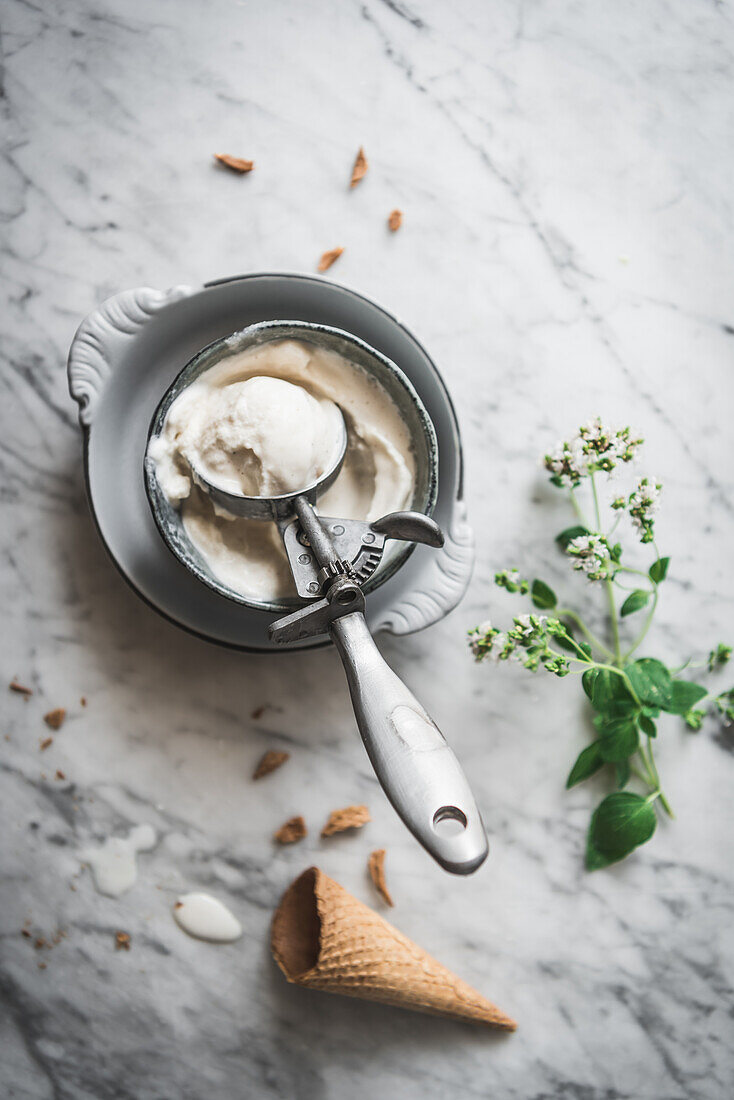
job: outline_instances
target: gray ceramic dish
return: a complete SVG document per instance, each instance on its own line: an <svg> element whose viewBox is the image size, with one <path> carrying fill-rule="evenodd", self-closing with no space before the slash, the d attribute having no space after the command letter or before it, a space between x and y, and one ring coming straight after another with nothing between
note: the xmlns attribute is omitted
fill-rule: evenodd
<svg viewBox="0 0 734 1100"><path fill-rule="evenodd" d="M200 351L188 362L166 392L156 410L150 426L148 442L161 434L171 405L185 389L215 365L249 348L292 338L338 353L380 385L398 408L409 433L416 461L416 485L410 508L432 516L436 501L438 484L438 445L433 425L415 389L402 371L389 359L355 336L335 328L306 322L282 320L256 323L239 332L216 340ZM211 570L188 536L179 510L172 506L161 490L155 471L155 463L146 455L144 466L146 490L155 521L167 545L186 568L215 591L245 606L268 613L287 611L300 603L297 599L261 601L245 597L222 582ZM390 578L406 561L415 548L413 544L391 543L380 567L364 586L365 594L369 594Z"/></svg>
<svg viewBox="0 0 734 1100"><path fill-rule="evenodd" d="M397 364L413 384L436 430L439 452L438 492L434 514L447 539L442 551L421 546L368 600L367 619L373 633L409 634L439 621L457 605L469 582L473 560L473 538L463 498L462 454L458 424L446 386L429 355L405 325L366 296L322 277L301 274L269 273L239 276L196 287L178 286L165 291L144 287L123 291L99 305L80 325L68 355L69 392L77 404L84 445L84 465L90 508L102 541L122 576L149 606L175 624L208 641L247 651L284 652L267 641L267 624L273 617L234 602L203 584L170 553L156 527L147 498L142 470L149 424L162 396L188 360L212 341L259 321L290 317L338 328L353 334ZM302 648L324 644L313 640Z"/></svg>

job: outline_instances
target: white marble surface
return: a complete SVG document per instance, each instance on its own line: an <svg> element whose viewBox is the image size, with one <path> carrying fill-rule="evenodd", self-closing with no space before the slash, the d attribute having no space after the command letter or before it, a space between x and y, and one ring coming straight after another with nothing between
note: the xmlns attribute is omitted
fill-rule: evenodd
<svg viewBox="0 0 734 1100"><path fill-rule="evenodd" d="M732 106L732 6L707 0L651 0L644 4L387 0L248 3L187 0L17 0L4 6L2 208L2 675L31 682L33 699L5 694L0 778L4 825L1 925L2 1095L55 1100L494 1096L509 1100L672 1100L729 1097L732 1077L732 736L709 724L695 737L668 723L657 756L678 815L630 862L590 877L580 867L585 827L597 788L562 789L569 764L587 736L577 683L474 666L464 648L465 628L512 605L488 587L493 568L513 561L571 588L548 536L566 517L539 477L535 456L592 413L637 424L648 438L648 467L666 482L659 541L674 561L651 646L665 655L704 648L732 629ZM263 660L214 649L161 621L127 589L100 547L86 508L76 414L65 389L64 355L81 316L124 286L186 284L253 269L313 269L322 250L347 247L333 275L380 300L408 321L439 362L457 403L467 449L469 509L478 535L478 566L465 604L440 626L411 639L384 641L385 652L434 712L470 772L494 847L488 864L470 880L451 880L418 850L380 794L355 733L341 671L332 652ZM290 988L273 965L265 943L270 915L284 885L312 861L369 902L364 860L373 847L386 846L395 923L520 1020L515 1036L496 1038L461 1025ZM142 822L160 835L132 890L117 900L98 895L76 852ZM168 912L177 890L216 892L246 927L243 941L220 948L186 939ZM362 834L325 843L315 838L328 809L352 801L369 802L374 821ZM313 832L305 844L275 852L269 834L295 811L305 814ZM289 767L255 787L248 774L266 747L290 748ZM214 168L210 154L221 149L256 159L256 172L241 179ZM354 152L363 142L373 167L357 192L345 188ZM70 717L42 755L43 712L64 704ZM38 935L69 934L49 952L19 935L26 919ZM394 205L406 211L404 229L390 237L383 222ZM132 951L114 951L117 929L132 935Z"/></svg>

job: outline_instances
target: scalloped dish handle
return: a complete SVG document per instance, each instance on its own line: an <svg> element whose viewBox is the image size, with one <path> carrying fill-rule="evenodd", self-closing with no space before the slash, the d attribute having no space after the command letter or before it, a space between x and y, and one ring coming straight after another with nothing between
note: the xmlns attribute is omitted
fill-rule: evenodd
<svg viewBox="0 0 734 1100"><path fill-rule="evenodd" d="M79 405L79 420L82 428L89 429L93 422L97 405L111 375L113 356L119 345L124 344L138 333L152 317L168 305L195 292L195 288L182 285L163 291L142 287L124 291L106 300L80 324L70 348L67 367L70 395Z"/></svg>
<svg viewBox="0 0 734 1100"><path fill-rule="evenodd" d="M473 531L468 522L466 505L463 500L456 500L449 530L444 532L445 538L444 547L426 557L426 565L420 575L420 589L411 591L410 595L388 609L372 623L372 631L384 631L397 635L406 635L425 628L438 622L456 607L466 592L472 574L474 561L474 538Z"/></svg>

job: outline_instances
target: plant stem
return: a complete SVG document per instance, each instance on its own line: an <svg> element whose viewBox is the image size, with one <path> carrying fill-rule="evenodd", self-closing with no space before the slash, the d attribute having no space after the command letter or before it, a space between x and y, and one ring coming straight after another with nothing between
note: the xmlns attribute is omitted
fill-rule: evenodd
<svg viewBox="0 0 734 1100"><path fill-rule="evenodd" d="M607 578L604 583L606 588L610 619L612 628L613 644L616 663L621 665L622 661L617 613L615 602L612 581Z"/></svg>
<svg viewBox="0 0 734 1100"><path fill-rule="evenodd" d="M569 608L560 608L555 610L558 617L567 617L573 619L591 644L596 647L607 656L610 658L614 657L613 652L597 638L587 626L581 617L576 612Z"/></svg>
<svg viewBox="0 0 734 1100"><path fill-rule="evenodd" d="M606 590L613 641L614 658L616 665L621 665L622 661L617 613L614 596L613 583L608 577L604 582ZM601 523L599 502L594 473L592 472L590 476L597 530L601 532Z"/></svg>
<svg viewBox="0 0 734 1100"><path fill-rule="evenodd" d="M592 491L594 506L595 517L597 526L597 531L601 533L601 526L600 509L594 473L592 471L590 475L590 479Z"/></svg>
<svg viewBox="0 0 734 1100"><path fill-rule="evenodd" d="M623 572L638 575L642 577L647 581L653 585L655 585L655 583L649 575L649 573L627 566L623 566L619 565L617 572Z"/></svg>
<svg viewBox="0 0 734 1100"><path fill-rule="evenodd" d="M596 662L594 667L608 670L622 677L625 681L627 689L639 707L643 705L641 700L635 691L625 671L614 664L604 664Z"/></svg>
<svg viewBox="0 0 734 1100"><path fill-rule="evenodd" d="M589 525L581 509L574 489L569 489L572 506L577 517L581 524L588 529Z"/></svg>
<svg viewBox="0 0 734 1100"><path fill-rule="evenodd" d="M654 758L651 738L647 737L647 750L649 758L649 764L653 779L653 785L658 789L661 804L668 816L674 819L675 816L669 803L661 788L660 779ZM641 756L643 751L641 745L640 750Z"/></svg>
<svg viewBox="0 0 734 1100"><path fill-rule="evenodd" d="M638 753L643 763L647 777L643 777L649 787L654 788L658 786L653 772L645 752L642 744L641 743L638 749Z"/></svg>
<svg viewBox="0 0 734 1100"><path fill-rule="evenodd" d="M624 654L623 662L626 662L629 658L641 644L646 636L651 625L653 617L655 612L658 599L658 590L656 585L655 587L652 604L644 625L638 636Z"/></svg>

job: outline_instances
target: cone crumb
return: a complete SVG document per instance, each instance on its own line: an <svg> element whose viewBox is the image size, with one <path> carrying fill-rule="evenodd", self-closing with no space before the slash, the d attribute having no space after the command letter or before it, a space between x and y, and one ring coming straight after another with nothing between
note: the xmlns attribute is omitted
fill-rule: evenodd
<svg viewBox="0 0 734 1100"><path fill-rule="evenodd" d="M327 822L320 833L323 838L328 837L347 830L360 828L371 820L370 814L367 805L353 805L344 808L332 811Z"/></svg>
<svg viewBox="0 0 734 1100"><path fill-rule="evenodd" d="M350 188L354 188L362 179L366 175L369 165L363 147L360 146L354 162L350 182Z"/></svg>
<svg viewBox="0 0 734 1100"><path fill-rule="evenodd" d="M18 682L17 679L13 679L9 685L9 690L12 692L23 695L27 697L31 696L33 693L32 689Z"/></svg>
<svg viewBox="0 0 734 1100"><path fill-rule="evenodd" d="M402 225L403 215L402 211L396 208L390 214L388 218L388 227L392 232L396 232Z"/></svg>
<svg viewBox="0 0 734 1100"><path fill-rule="evenodd" d="M379 849L372 852L368 859L368 870L373 883L378 892L388 906L394 907L394 902L387 887L384 869L384 864L386 852L385 849Z"/></svg>
<svg viewBox="0 0 734 1100"><path fill-rule="evenodd" d="M52 710L44 715L44 721L51 729L56 730L60 729L65 720L66 714L65 708L60 707Z"/></svg>
<svg viewBox="0 0 734 1100"><path fill-rule="evenodd" d="M44 751L48 749L53 743L53 737L49 737L40 740L39 745L39 751Z"/></svg>
<svg viewBox="0 0 734 1100"><path fill-rule="evenodd" d="M124 950L129 951L131 944L131 938L128 933L121 931L117 931L115 934L115 946L116 950Z"/></svg>
<svg viewBox="0 0 734 1100"><path fill-rule="evenodd" d="M215 153L214 158L221 164L227 168L237 173L242 174L248 173L254 169L254 161L232 156L228 154L219 153Z"/></svg>
<svg viewBox="0 0 734 1100"><path fill-rule="evenodd" d="M279 844L284 845L295 843L303 839L307 834L307 828L303 816L298 815L293 817L284 823L274 834L274 838Z"/></svg>
<svg viewBox="0 0 734 1100"><path fill-rule="evenodd" d="M278 769L290 759L290 753L273 750L267 750L258 763L253 775L253 780L258 780Z"/></svg>
<svg viewBox="0 0 734 1100"><path fill-rule="evenodd" d="M344 247L339 247L326 251L322 254L318 264L317 271L323 272L329 269L336 261L340 257L344 251Z"/></svg>

